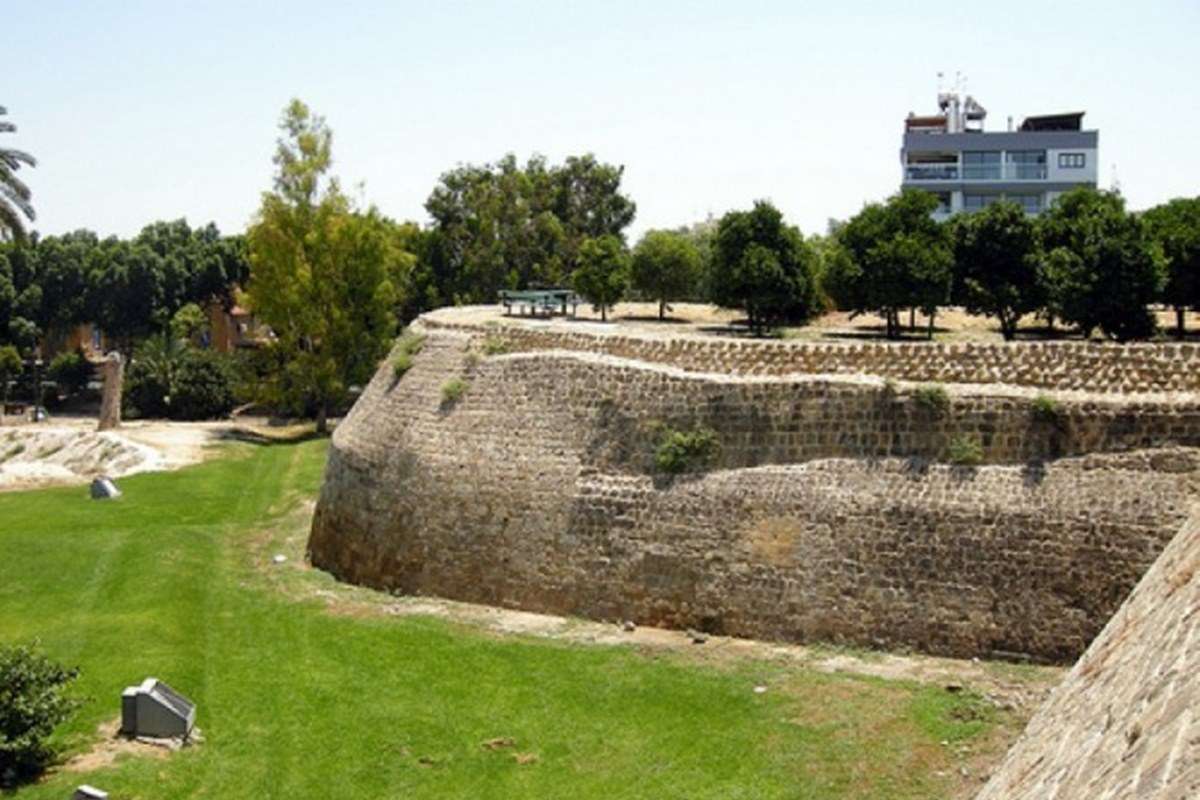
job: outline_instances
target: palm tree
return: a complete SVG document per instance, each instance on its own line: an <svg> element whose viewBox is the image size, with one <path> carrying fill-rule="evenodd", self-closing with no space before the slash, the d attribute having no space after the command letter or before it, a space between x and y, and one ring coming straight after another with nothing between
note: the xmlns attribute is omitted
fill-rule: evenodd
<svg viewBox="0 0 1200 800"><path fill-rule="evenodd" d="M21 215L31 221L35 219L35 212L30 202L31 192L27 185L15 175L21 164L36 166L36 159L24 151L0 147L0 240L9 239L23 239L25 235L25 227ZM16 127L13 123L0 119L0 133L15 132ZM6 116L7 112L6 107L0 106L0 117Z"/></svg>

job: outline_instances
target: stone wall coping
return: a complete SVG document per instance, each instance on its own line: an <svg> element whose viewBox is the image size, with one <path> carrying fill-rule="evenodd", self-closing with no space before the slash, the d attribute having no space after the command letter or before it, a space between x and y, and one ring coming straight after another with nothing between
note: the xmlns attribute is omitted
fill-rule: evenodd
<svg viewBox="0 0 1200 800"><path fill-rule="evenodd" d="M890 380L867 374L821 373L794 372L777 375L753 375L695 371L674 366L585 351L537 350L489 356L489 360L522 361L560 360L647 371L678 379L730 384L757 385L777 385L784 384L840 386L850 388L883 390L889 383L901 394L934 384L926 381ZM1133 408L1155 405L1179 408L1193 406L1200 408L1200 393L1184 392L1148 392L1129 394L1098 393L1075 390L1045 389L1002 383L948 383L936 383L952 397L1008 398L1022 400L1031 400L1043 396L1070 403L1092 403L1109 407L1126 407Z"/></svg>
<svg viewBox="0 0 1200 800"><path fill-rule="evenodd" d="M1021 350L1030 352L1064 350L1088 352L1099 355L1122 354L1131 357L1149 354L1161 357L1200 358L1200 342L1118 342L1062 340L1056 341L971 342L866 340L862 341L817 341L798 339L783 340L728 337L700 332L682 335L669 330L660 332L624 327L617 323L604 323L558 318L542 319L501 315L486 321L476 321L473 317L482 311L494 311L497 307L489 305L443 307L423 314L417 319L427 327L457 329L481 333L492 333L501 327L592 337L612 341L643 341L658 344L667 343L682 349L802 350L820 353L890 351L911 354L934 351L951 355L963 355L983 351L1006 351Z"/></svg>

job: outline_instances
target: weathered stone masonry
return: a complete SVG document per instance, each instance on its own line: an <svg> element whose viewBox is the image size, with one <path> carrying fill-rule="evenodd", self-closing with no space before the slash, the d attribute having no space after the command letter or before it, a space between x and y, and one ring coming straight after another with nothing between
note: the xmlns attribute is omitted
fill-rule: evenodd
<svg viewBox="0 0 1200 800"><path fill-rule="evenodd" d="M1085 344L1064 361L1049 348L903 345L883 359L879 346L733 342L611 335L521 324L473 328L440 311L421 322L426 344L403 379L385 364L335 436L310 542L313 562L345 579L389 589L544 611L680 626L758 637L908 647L955 655L1010 653L1067 661L1082 651L1181 524L1200 481L1200 403L1193 392L1198 356L1188 345L1139 346L1114 355ZM705 472L671 477L654 473L653 455L660 427L713 429L722 445L716 462ZM911 382L950 379L950 408L942 414L914 402ZM952 441L977 441L984 463L971 468L945 463ZM442 401L441 386L455 376L469 381L467 394L453 405ZM1031 398L1044 390L1058 399L1055 414L1036 414ZM483 341L503 340L510 354L484 357ZM1141 389L1133 400L1098 392L1101 386ZM849 371L894 377L895 386Z"/></svg>

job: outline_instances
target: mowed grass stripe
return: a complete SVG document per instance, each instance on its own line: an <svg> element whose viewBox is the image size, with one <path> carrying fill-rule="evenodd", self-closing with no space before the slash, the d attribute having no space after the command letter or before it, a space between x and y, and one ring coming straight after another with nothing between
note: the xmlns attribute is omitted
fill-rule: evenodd
<svg viewBox="0 0 1200 800"><path fill-rule="evenodd" d="M442 620L336 616L317 603L290 599L268 581L270 553L261 549L261 533L316 495L324 462L325 443L236 447L221 459L174 473L136 476L120 482L126 496L112 503L93 502L80 488L0 496L0 639L41 638L51 655L82 666L79 691L89 700L63 737L77 751L93 744L98 723L118 716L120 689L153 673L198 701L205 743L166 760L132 758L85 776L120 798L509 798L843 798L944 796L945 783L931 773L951 763L937 742L976 732L954 718L955 702L916 686L830 676L758 662L706 668L676 657L487 634ZM21 798L63 798L82 776L58 774L16 793ZM516 747L487 750L482 742L499 737L514 738ZM537 763L517 764L515 752L536 754ZM763 696L752 691L759 681L771 685Z"/></svg>

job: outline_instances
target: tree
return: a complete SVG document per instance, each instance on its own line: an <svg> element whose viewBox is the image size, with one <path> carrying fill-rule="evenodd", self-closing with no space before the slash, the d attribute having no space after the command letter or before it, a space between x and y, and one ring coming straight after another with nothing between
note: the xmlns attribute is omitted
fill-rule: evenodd
<svg viewBox="0 0 1200 800"><path fill-rule="evenodd" d="M991 204L981 211L956 217L952 226L956 279L963 304L971 314L981 313L998 319L1004 340L1013 340L1018 322L1023 315L1034 312L1042 306L1042 295L1038 275L1040 253L1035 222L1018 203L1008 201Z"/></svg>
<svg viewBox="0 0 1200 800"><path fill-rule="evenodd" d="M710 289L712 302L724 307L743 309L753 330L761 332L765 327L786 321L800 323L809 319L818 307L818 294L816 285L817 253L808 245L795 227L785 224L781 212L768 202L758 200L751 211L731 211L724 215L718 224L713 250Z"/></svg>
<svg viewBox="0 0 1200 800"><path fill-rule="evenodd" d="M387 350L395 330L397 295L394 280L400 268L394 233L374 208L359 212L342 192L336 180L326 177L331 164L332 134L322 117L313 114L300 100L293 100L285 111L274 162L278 168L272 192L264 193L259 211L247 235L250 265L247 299L252 312L275 334L270 347L278 350L284 368L272 375L267 387L268 399L296 408L313 407L319 432L326 432L328 411L345 401L350 385L366 382Z"/></svg>
<svg viewBox="0 0 1200 800"><path fill-rule="evenodd" d="M1185 334L1185 312L1188 308L1200 310L1200 197L1194 198L1177 198L1146 211L1144 218L1167 260L1167 280L1162 299L1175 310L1177 335L1182 339Z"/></svg>
<svg viewBox="0 0 1200 800"><path fill-rule="evenodd" d="M22 165L36 167L36 159L25 151L9 148L0 148L0 240L9 239L24 240L26 233L22 215L30 222L35 221L36 215L31 203L31 190L16 174ZM16 131L16 125L0 118L0 133L11 133ZM0 106L0 117L7 115L6 107Z"/></svg>
<svg viewBox="0 0 1200 800"><path fill-rule="evenodd" d="M9 382L15 377L19 377L23 367L23 362L17 349L12 345L0 345L0 399L5 405L9 401ZM3 414L3 407L0 405L0 418Z"/></svg>
<svg viewBox="0 0 1200 800"><path fill-rule="evenodd" d="M953 255L946 229L931 217L938 203L935 195L919 190L905 190L887 199L885 204L871 204L839 228L836 234L841 251L831 258L827 271L827 288L839 308L856 313L876 313L885 319L888 339L900 336L900 311L905 308L918 308L928 316L930 337L937 308L948 302L953 275Z"/></svg>
<svg viewBox="0 0 1200 800"><path fill-rule="evenodd" d="M603 322L607 320L607 311L623 296L628 280L629 256L619 238L611 234L585 240L580 248L577 264L572 277L575 290L593 304L594 309L601 312Z"/></svg>
<svg viewBox="0 0 1200 800"><path fill-rule="evenodd" d="M1043 284L1051 311L1067 322L1075 324L1086 338L1098 327L1106 336L1120 341L1148 337L1157 325L1148 305L1158 299L1165 280L1164 259L1144 220L1127 213L1120 194L1081 187L1063 194L1039 220L1044 251Z"/></svg>
<svg viewBox="0 0 1200 800"><path fill-rule="evenodd" d="M659 230L646 232L632 253L630 276L630 287L648 299L657 300L659 304L659 320L664 319L669 302L681 300L694 295L702 277L702 262L700 252L689 238L677 232Z"/></svg>
<svg viewBox="0 0 1200 800"><path fill-rule="evenodd" d="M561 285L569 280L584 240L609 235L620 237L634 216L635 204L619 191L623 169L599 162L591 155L568 158L562 166L551 166L540 156L531 157L522 167L511 153L494 164L460 166L442 175L425 205L434 222L417 273L444 303L494 303L498 290L525 288L535 285ZM432 294L426 287L418 296Z"/></svg>

